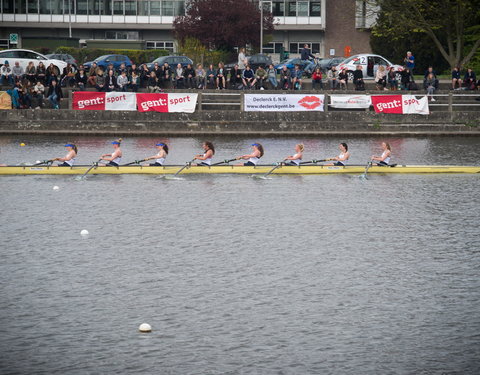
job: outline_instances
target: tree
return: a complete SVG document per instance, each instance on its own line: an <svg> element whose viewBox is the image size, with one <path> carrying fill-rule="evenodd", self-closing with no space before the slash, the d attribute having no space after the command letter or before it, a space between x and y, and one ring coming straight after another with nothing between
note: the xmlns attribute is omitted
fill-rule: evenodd
<svg viewBox="0 0 480 375"><path fill-rule="evenodd" d="M248 45L259 46L260 42L260 10L256 4L249 0L192 0L187 4L186 15L176 17L173 24L175 36L181 43L190 37L194 37L206 46L211 49L233 50L233 48ZM264 35L273 32L273 18L272 14L264 11L263 24Z"/></svg>
<svg viewBox="0 0 480 375"><path fill-rule="evenodd" d="M373 30L374 36L391 38L393 42L403 35L415 33L424 33L431 39L432 43L451 67L467 65L480 47L480 34L477 26L480 22L480 8L478 0L439 0L435 1L427 0L365 0L374 2L381 8L379 20Z"/></svg>

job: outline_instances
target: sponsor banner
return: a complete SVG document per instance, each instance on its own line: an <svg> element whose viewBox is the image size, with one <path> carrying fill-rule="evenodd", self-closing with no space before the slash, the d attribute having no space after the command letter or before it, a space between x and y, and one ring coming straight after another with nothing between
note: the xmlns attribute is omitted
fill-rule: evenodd
<svg viewBox="0 0 480 375"><path fill-rule="evenodd" d="M419 99L412 95L373 95L371 98L374 108L377 113L386 113L409 114L418 114L427 115L429 114L428 99L426 96Z"/></svg>
<svg viewBox="0 0 480 375"><path fill-rule="evenodd" d="M0 91L0 110L3 109L12 109L12 101L10 95L5 91Z"/></svg>
<svg viewBox="0 0 480 375"><path fill-rule="evenodd" d="M369 95L330 95L330 106L333 108L357 108L368 109L372 104L371 99Z"/></svg>
<svg viewBox="0 0 480 375"><path fill-rule="evenodd" d="M251 111L276 112L297 111L324 111L324 95L315 95L283 94L244 94L244 111Z"/></svg>
<svg viewBox="0 0 480 375"><path fill-rule="evenodd" d="M195 110L198 94L184 93L185 94L177 93L157 93L145 94L137 94L137 105L140 112L156 111L157 112L178 112L193 113Z"/></svg>
<svg viewBox="0 0 480 375"><path fill-rule="evenodd" d="M105 93L101 92L74 91L73 94L73 101L72 108L75 110L105 110Z"/></svg>
<svg viewBox="0 0 480 375"><path fill-rule="evenodd" d="M137 93L123 92L106 92L105 95L105 109L109 110L137 111L136 97Z"/></svg>

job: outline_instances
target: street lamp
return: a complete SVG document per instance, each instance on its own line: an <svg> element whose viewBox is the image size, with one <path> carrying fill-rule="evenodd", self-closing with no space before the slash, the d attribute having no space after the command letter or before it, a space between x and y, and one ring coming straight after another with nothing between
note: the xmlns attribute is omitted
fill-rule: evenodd
<svg viewBox="0 0 480 375"><path fill-rule="evenodd" d="M261 19L260 22L260 53L264 52L263 51L263 0L259 0L260 8Z"/></svg>

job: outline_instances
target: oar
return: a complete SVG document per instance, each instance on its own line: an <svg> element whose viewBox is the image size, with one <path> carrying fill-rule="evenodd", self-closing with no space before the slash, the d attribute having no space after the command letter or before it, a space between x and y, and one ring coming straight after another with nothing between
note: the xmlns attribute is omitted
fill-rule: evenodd
<svg viewBox="0 0 480 375"><path fill-rule="evenodd" d="M95 167L98 166L98 163L103 160L101 159L100 159L96 162L92 163L92 166L79 178L82 179Z"/></svg>
<svg viewBox="0 0 480 375"><path fill-rule="evenodd" d="M276 163L276 165L269 171L264 175L260 177L264 179L272 173L277 169L282 166L282 164L288 159L285 159L281 162Z"/></svg>
<svg viewBox="0 0 480 375"><path fill-rule="evenodd" d="M128 163L121 166L128 166L134 164L140 164L140 163L145 161L148 159L144 159L140 160L136 160L133 162Z"/></svg>
<svg viewBox="0 0 480 375"><path fill-rule="evenodd" d="M230 159L222 161L223 162L218 162L211 165L212 166L220 165L223 164L227 164L238 159L234 158L234 159Z"/></svg>
<svg viewBox="0 0 480 375"><path fill-rule="evenodd" d="M363 175L361 175L362 178L367 179L367 173L369 169L372 165L373 164L372 161L369 161L367 164L364 172Z"/></svg>
<svg viewBox="0 0 480 375"><path fill-rule="evenodd" d="M173 177L175 177L180 173L186 168L191 165L191 163L195 161L195 159L193 159L190 161L185 163L185 165L174 174Z"/></svg>
<svg viewBox="0 0 480 375"><path fill-rule="evenodd" d="M45 164L48 164L46 165L53 163L54 160L52 159L50 160L45 160L38 163L33 164L32 166L37 166Z"/></svg>
<svg viewBox="0 0 480 375"><path fill-rule="evenodd" d="M314 159L313 160L304 162L300 162L301 166L303 164L312 164L312 163L316 164L316 163L328 161L328 159L322 159L318 160Z"/></svg>

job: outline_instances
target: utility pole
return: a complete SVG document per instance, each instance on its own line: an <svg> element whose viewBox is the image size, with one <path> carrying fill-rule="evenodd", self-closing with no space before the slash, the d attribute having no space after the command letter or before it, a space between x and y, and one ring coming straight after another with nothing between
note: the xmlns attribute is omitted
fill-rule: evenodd
<svg viewBox="0 0 480 375"><path fill-rule="evenodd" d="M72 38L72 34L71 19L71 0L68 0L69 8L69 38Z"/></svg>
<svg viewBox="0 0 480 375"><path fill-rule="evenodd" d="M260 22L260 53L264 52L263 51L263 0L259 0L260 8L261 19Z"/></svg>

